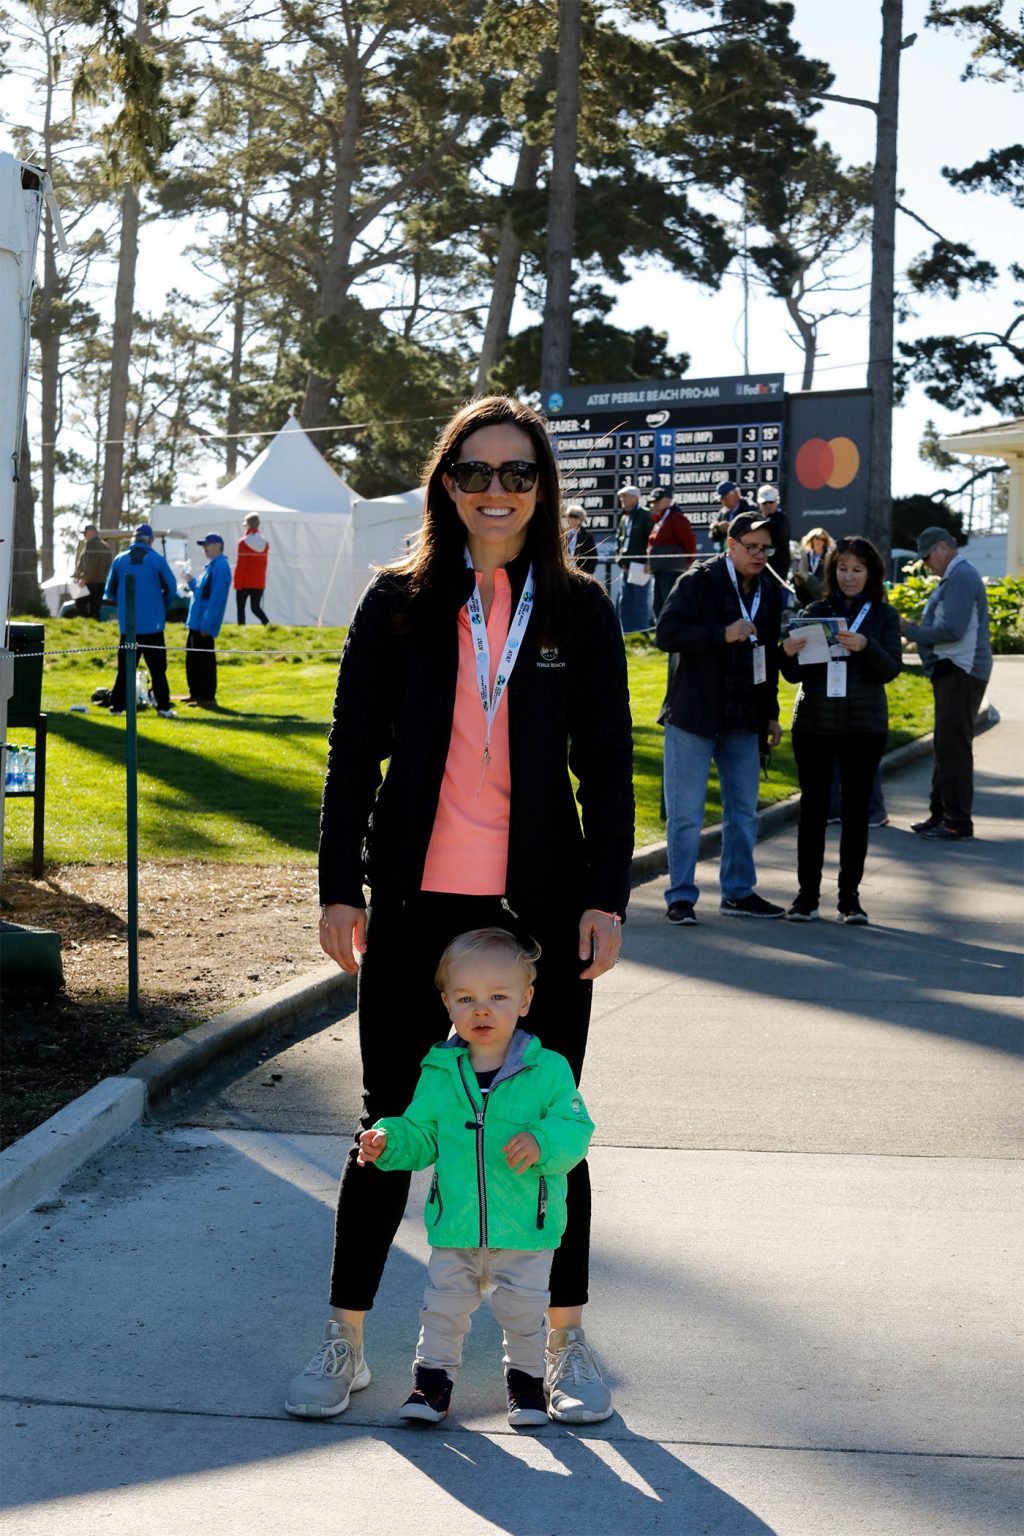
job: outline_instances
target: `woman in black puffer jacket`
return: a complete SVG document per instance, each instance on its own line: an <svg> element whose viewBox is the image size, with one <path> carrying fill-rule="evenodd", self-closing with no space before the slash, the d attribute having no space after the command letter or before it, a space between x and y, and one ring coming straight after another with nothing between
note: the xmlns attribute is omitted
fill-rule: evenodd
<svg viewBox="0 0 1024 1536"><path fill-rule="evenodd" d="M841 829L838 911L840 921L863 924L868 920L858 898L868 842L868 804L872 781L887 742L888 712L885 688L901 670L901 641L897 614L886 602L882 556L868 540L854 536L841 539L826 560L824 598L808 606L802 616L844 618L849 628L838 633L835 662L801 667L798 656L807 639L796 630L781 644L780 669L787 680L801 684L794 711L792 737L801 790L798 842L798 894L785 916L797 922L817 919L831 784L837 763L841 787Z"/></svg>

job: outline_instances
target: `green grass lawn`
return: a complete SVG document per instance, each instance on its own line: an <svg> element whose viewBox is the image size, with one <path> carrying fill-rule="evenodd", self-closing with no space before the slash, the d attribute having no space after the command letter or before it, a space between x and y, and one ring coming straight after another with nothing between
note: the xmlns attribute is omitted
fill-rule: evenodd
<svg viewBox="0 0 1024 1536"><path fill-rule="evenodd" d="M343 630L229 625L218 640L218 712L182 708L178 720L162 720L149 710L139 715L139 832L141 857L269 864L314 862L326 743ZM49 716L45 858L54 864L124 859L125 721L89 703L94 687L113 683L114 655L49 656L44 669L43 706ZM637 846L664 836L659 814L662 732L656 721L666 677L666 656L637 642L630 642L629 668L636 741ZM889 690L892 746L914 738L931 728L931 690L917 671L903 674ZM46 650L117 644L112 627L89 621L53 621L46 624ZM28 865L31 854L31 800L8 800L6 807L5 857L11 867ZM784 798L797 788L789 737L772 758L770 778L762 784L762 805ZM168 662L172 694L185 692L183 655L172 653ZM718 820L720 804L714 776L709 791L707 821ZM789 724L795 689L783 683L783 725ZM184 644L184 628L168 630L168 645ZM11 729L11 740L30 745L32 733ZM73 704L89 704L88 714L69 713Z"/></svg>

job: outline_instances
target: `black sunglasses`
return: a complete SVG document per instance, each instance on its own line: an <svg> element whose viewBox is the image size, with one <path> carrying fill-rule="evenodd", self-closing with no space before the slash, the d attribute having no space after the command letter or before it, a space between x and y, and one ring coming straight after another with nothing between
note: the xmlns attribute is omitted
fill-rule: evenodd
<svg viewBox="0 0 1024 1536"><path fill-rule="evenodd" d="M516 494L529 491L536 485L539 473L538 465L529 461L509 460L498 466L492 466L482 461L449 462L449 471L459 490L465 493L481 493L489 488L495 474L505 492Z"/></svg>

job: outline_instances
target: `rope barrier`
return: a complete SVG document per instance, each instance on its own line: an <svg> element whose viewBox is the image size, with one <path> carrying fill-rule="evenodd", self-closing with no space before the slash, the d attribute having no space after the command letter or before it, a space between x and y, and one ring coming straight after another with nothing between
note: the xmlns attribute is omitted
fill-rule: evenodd
<svg viewBox="0 0 1024 1536"><path fill-rule="evenodd" d="M259 651L245 649L235 650L218 648L215 653L217 660L227 657L244 657L257 661L293 656L312 657L322 657L337 661L340 656L340 649L286 649ZM63 656L100 654L113 655L120 649L137 651L146 648L126 641L123 646L119 643L96 647L88 647L11 652L13 660L48 658ZM165 644L163 648L168 652L186 654L188 646Z"/></svg>

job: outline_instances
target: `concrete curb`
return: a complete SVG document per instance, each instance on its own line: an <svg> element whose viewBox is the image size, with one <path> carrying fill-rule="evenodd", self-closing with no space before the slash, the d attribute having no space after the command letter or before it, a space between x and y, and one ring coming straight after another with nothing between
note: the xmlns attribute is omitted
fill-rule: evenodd
<svg viewBox="0 0 1024 1536"><path fill-rule="evenodd" d="M131 1130L140 1119L145 1108L145 1089L140 1081L126 1077L111 1077L102 1081L0 1153L0 1225L7 1226L53 1192L88 1159Z"/></svg>
<svg viewBox="0 0 1024 1536"><path fill-rule="evenodd" d="M131 1066L122 1077L107 1078L0 1154L0 1230L55 1190L106 1145L128 1133L141 1120L149 1103L191 1080L213 1062L285 1023L337 1002L355 1003L356 979L328 961L318 969L238 1006L159 1046ZM632 885L638 885L667 871L667 843L661 842L637 850L632 861ZM759 811L759 839L774 835L798 818L799 794ZM884 777L933 751L931 733L890 752L881 760ZM722 827L714 824L701 833L699 858L709 858L721 849ZM978 718L979 732L998 722L999 715L985 697Z"/></svg>

